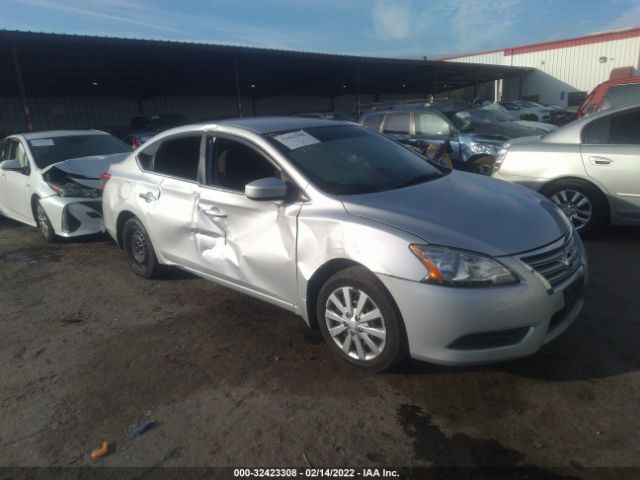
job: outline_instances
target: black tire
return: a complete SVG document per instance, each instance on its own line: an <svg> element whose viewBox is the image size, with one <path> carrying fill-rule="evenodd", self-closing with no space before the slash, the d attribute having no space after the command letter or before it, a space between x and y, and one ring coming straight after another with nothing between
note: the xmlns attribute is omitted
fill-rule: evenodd
<svg viewBox="0 0 640 480"><path fill-rule="evenodd" d="M541 193L556 203L565 213L582 236L588 236L596 234L600 231L608 224L609 216L608 203L604 194L595 186L587 182L577 179L567 179L552 184L543 188ZM571 201L576 198L574 192L586 198L590 205L591 211L589 218L586 223L582 223L583 219L583 213L577 210L576 206L572 207ZM563 206L562 198L566 198L568 205Z"/></svg>
<svg viewBox="0 0 640 480"><path fill-rule="evenodd" d="M495 161L494 157L488 155L484 155L479 157L473 161L471 171L474 173L487 176L491 176L493 169Z"/></svg>
<svg viewBox="0 0 640 480"><path fill-rule="evenodd" d="M403 321L394 301L382 283L366 269L358 265L338 272L328 279L319 292L317 306L317 317L320 330L330 349L339 356L352 364L369 370L382 371L389 369L407 356L408 349L406 335ZM345 287L350 288L350 294L357 291L358 298L351 298L350 307L353 311L352 328L326 317L327 311L336 312L332 305L326 308L331 295ZM356 327L356 319L360 319L357 311L359 292L364 292L368 299L361 309L362 316L375 313L375 306L381 314L380 320L364 321ZM346 330L334 337L329 331L328 321L332 323L332 328L343 326ZM356 342L360 344L360 348L372 358L359 359L349 355L351 353L357 357L360 350L356 348ZM346 337L351 336L347 353L336 343L343 339L346 344ZM384 342L378 336L368 335L375 330L377 332L387 330ZM365 337L377 347L381 346L377 355L366 342ZM343 294L341 300L343 307L347 303ZM363 331L363 326L367 331Z"/></svg>
<svg viewBox="0 0 640 480"><path fill-rule="evenodd" d="M48 216L38 200L35 205L35 218L37 225L37 227L46 242L50 243L54 243L57 241L57 237Z"/></svg>
<svg viewBox="0 0 640 480"><path fill-rule="evenodd" d="M146 230L142 224L137 218L134 217L127 220L123 227L123 247L126 253L130 265L134 272L141 277L149 279L156 278L160 276L162 272L162 268L158 261L152 244Z"/></svg>

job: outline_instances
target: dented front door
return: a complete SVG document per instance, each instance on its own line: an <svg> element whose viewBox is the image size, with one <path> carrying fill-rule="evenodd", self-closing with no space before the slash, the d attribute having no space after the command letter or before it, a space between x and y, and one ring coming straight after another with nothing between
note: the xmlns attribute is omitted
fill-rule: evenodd
<svg viewBox="0 0 640 480"><path fill-rule="evenodd" d="M301 204L287 204L282 201L257 201L248 199L244 194L210 187L201 186L196 209L196 223L195 238L202 270L206 273L291 305L295 303L297 296L296 271L296 233L297 217Z"/></svg>

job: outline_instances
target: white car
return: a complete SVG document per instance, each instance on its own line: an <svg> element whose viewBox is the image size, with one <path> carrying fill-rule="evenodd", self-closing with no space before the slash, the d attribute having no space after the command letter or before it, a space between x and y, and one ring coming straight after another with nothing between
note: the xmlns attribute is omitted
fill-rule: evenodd
<svg viewBox="0 0 640 480"><path fill-rule="evenodd" d="M101 173L106 171L109 165L124 158L132 150L125 143L104 132L95 130L51 131L11 135L0 141L0 214L15 220L38 228L47 241L52 242L58 237L72 237L94 234L102 231Z"/></svg>
<svg viewBox="0 0 640 480"><path fill-rule="evenodd" d="M520 125L528 127L541 132L542 134L549 133L558 129L559 127L550 123L528 120L518 120L519 116L515 112L511 112L498 103L491 103L481 107L480 110L487 110L492 112L499 117L499 121L512 121Z"/></svg>
<svg viewBox="0 0 640 480"><path fill-rule="evenodd" d="M535 117L537 121L544 122L549 122L551 119L551 111L557 109L557 107L546 107L535 102L520 100L513 101L501 102L500 105L504 107L515 120L521 120L526 119L529 117Z"/></svg>

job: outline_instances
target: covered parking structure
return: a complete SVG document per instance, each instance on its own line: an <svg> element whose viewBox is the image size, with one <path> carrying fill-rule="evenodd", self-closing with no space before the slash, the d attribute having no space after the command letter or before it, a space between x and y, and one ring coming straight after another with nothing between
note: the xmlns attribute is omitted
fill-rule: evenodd
<svg viewBox="0 0 640 480"><path fill-rule="evenodd" d="M179 42L9 31L0 31L0 60L5 67L0 72L0 128L1 132L55 128L111 128L127 125L130 118L138 114L179 113L196 120L243 116L299 113L306 111L345 111L359 114L365 104L399 99L418 98L467 87L478 89L481 84L504 78L523 76L529 69L500 66L438 61L379 58Z"/></svg>

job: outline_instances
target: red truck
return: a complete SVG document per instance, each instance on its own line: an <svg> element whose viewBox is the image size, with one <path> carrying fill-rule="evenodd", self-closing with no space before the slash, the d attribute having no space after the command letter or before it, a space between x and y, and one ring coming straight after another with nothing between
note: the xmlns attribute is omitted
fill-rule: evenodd
<svg viewBox="0 0 640 480"><path fill-rule="evenodd" d="M579 107L577 113L577 118L607 109L629 105L636 103L640 103L640 76L631 76L624 78L617 78L606 81L596 86Z"/></svg>

